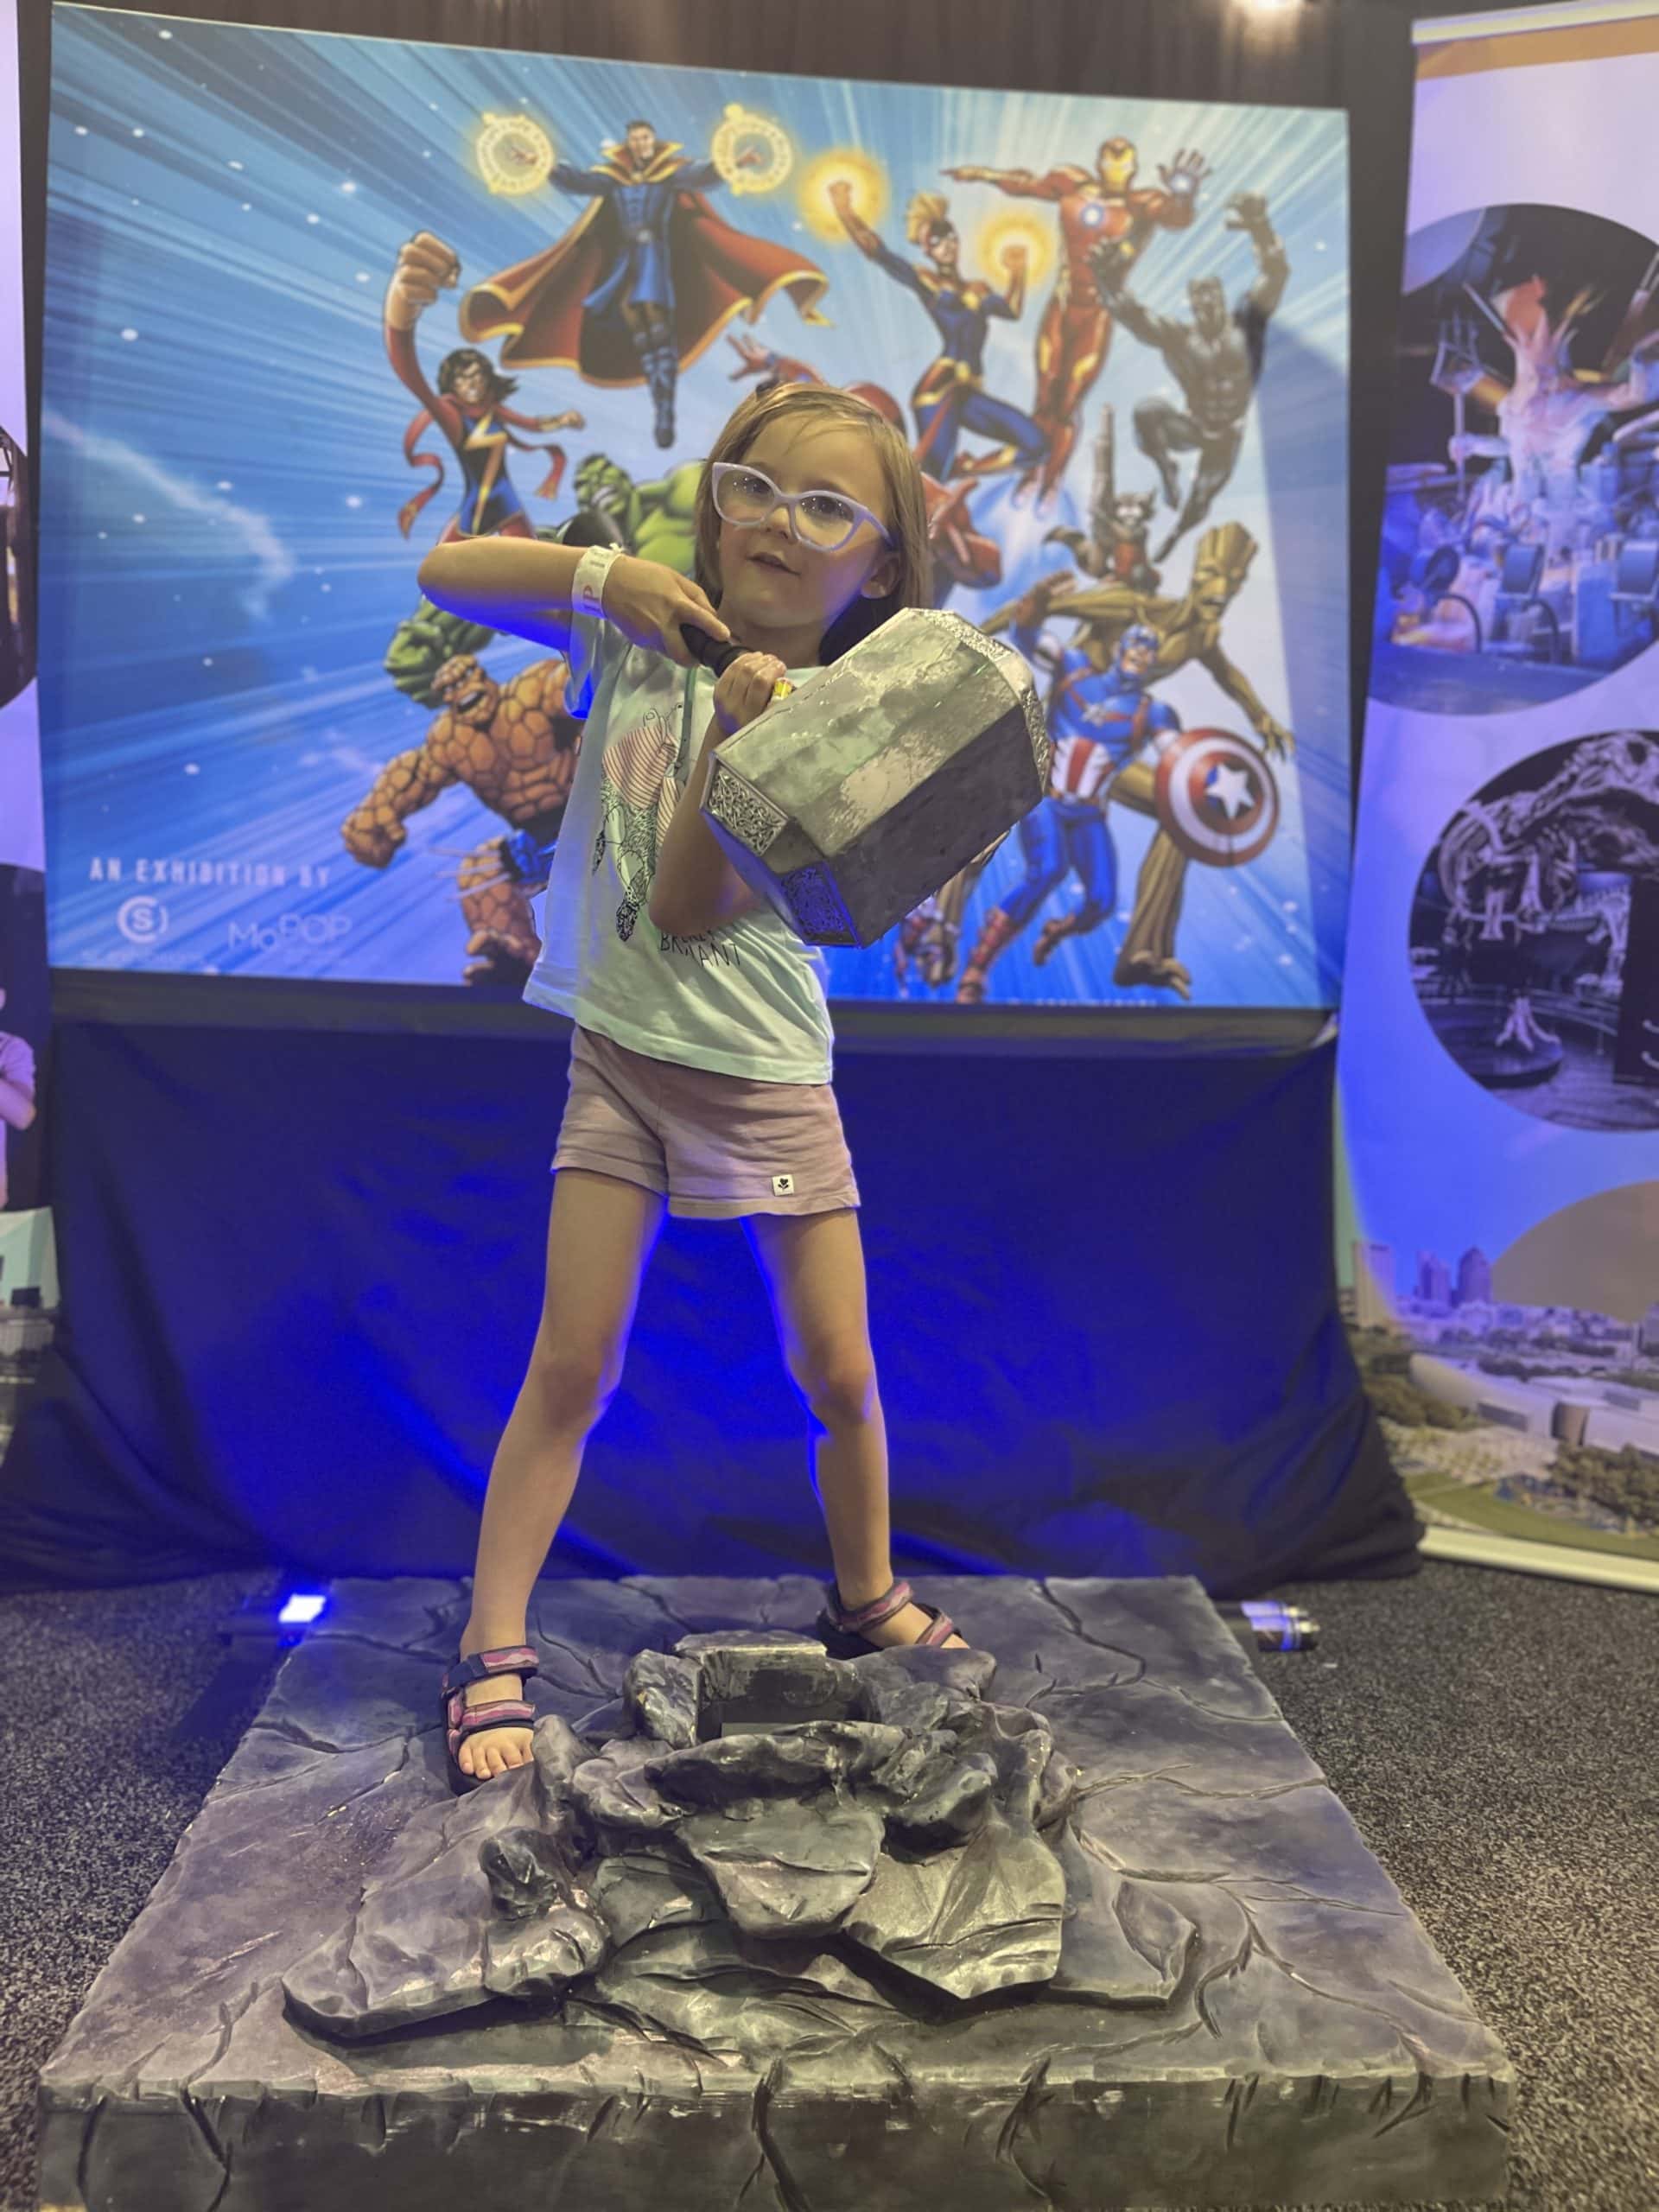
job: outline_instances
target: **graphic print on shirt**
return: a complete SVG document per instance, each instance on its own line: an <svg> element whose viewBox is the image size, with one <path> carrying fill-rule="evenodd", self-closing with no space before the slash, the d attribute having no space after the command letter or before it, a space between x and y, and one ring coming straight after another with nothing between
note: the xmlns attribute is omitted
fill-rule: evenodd
<svg viewBox="0 0 1659 2212"><path fill-rule="evenodd" d="M681 791L677 772L680 737L672 722L654 711L606 745L602 757L602 816L594 849L593 870L599 870L609 841L624 893L616 914L617 934L626 943L649 899L661 843L671 820Z"/></svg>

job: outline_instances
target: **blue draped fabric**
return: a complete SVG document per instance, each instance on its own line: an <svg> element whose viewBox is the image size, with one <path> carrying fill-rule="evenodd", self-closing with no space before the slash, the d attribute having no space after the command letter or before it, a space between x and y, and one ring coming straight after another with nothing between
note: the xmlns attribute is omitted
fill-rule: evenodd
<svg viewBox="0 0 1659 2212"><path fill-rule="evenodd" d="M268 1560L312 1575L469 1572L488 1462L537 1319L550 1152L565 1086L563 1039L111 1027L67 1020L57 1035L51 1133L67 1322L14 1440L0 1495L11 1580L114 1582ZM1216 1594L1249 1594L1291 1576L1410 1572L1416 1525L1365 1405L1335 1307L1330 1188L1332 1047L1304 1052L1029 1058L842 1052L836 1082L864 1194L876 1347L893 1442L895 1560L901 1571L1198 1574ZM620 1395L598 1433L550 1572L760 1574L825 1568L828 1553L805 1469L804 1417L783 1373L762 1289L740 1231L728 1224L672 1224L647 1280Z"/></svg>

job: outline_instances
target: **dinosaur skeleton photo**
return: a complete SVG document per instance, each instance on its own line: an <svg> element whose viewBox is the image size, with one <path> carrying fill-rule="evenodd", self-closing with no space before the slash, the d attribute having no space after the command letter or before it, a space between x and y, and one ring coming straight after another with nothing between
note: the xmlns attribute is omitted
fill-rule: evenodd
<svg viewBox="0 0 1659 2212"><path fill-rule="evenodd" d="M1417 988L1427 1017L1444 1046L1468 1075L1529 1113L1572 1127L1607 1129L1659 1125L1658 1065L1629 1042L1635 1015L1625 1003L1626 959L1637 899L1659 886L1659 736L1624 730L1553 749L1526 765L1535 779L1530 787L1476 795L1447 824L1421 887L1412 929Z"/></svg>

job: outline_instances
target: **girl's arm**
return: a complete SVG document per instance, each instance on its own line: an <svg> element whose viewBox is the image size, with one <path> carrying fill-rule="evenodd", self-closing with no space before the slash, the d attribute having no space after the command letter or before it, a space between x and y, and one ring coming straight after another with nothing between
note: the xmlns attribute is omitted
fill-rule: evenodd
<svg viewBox="0 0 1659 2212"><path fill-rule="evenodd" d="M429 600L449 613L562 649L569 646L574 578L583 550L521 537L485 537L442 543L429 551L417 573L418 586ZM608 599L616 580L607 578Z"/></svg>
<svg viewBox="0 0 1659 2212"><path fill-rule="evenodd" d="M563 651L569 648L575 576L586 549L516 537L485 537L442 543L426 556L416 579L425 596L447 611ZM604 575L602 614L632 643L663 653L683 667L693 658L680 633L682 623L693 623L722 641L730 632L699 586L661 563L619 555Z"/></svg>
<svg viewBox="0 0 1659 2212"><path fill-rule="evenodd" d="M703 936L758 904L758 898L732 867L701 811L715 750L726 738L753 719L771 702L774 683L786 673L782 662L769 655L750 653L732 663L715 685L715 709L697 760L681 795L660 849L648 906L652 924L670 936Z"/></svg>
<svg viewBox="0 0 1659 2212"><path fill-rule="evenodd" d="M21 1132L29 1128L35 1119L36 1106L33 1088L25 1088L6 1077L0 1076L0 1122Z"/></svg>

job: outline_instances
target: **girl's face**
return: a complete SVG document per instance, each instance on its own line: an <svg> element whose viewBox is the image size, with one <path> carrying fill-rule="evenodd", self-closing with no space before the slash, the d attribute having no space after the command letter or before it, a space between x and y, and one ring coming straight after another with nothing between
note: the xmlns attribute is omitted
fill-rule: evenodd
<svg viewBox="0 0 1659 2212"><path fill-rule="evenodd" d="M744 642L774 652L792 666L815 660L823 634L857 596L882 596L895 586L899 560L870 524L862 521L847 544L830 553L801 543L791 532L787 511L781 506L753 526L737 525L721 518L718 540L722 614ZM838 493L868 508L891 527L885 479L873 443L851 425L784 416L770 421L741 458L787 493L821 490Z"/></svg>

